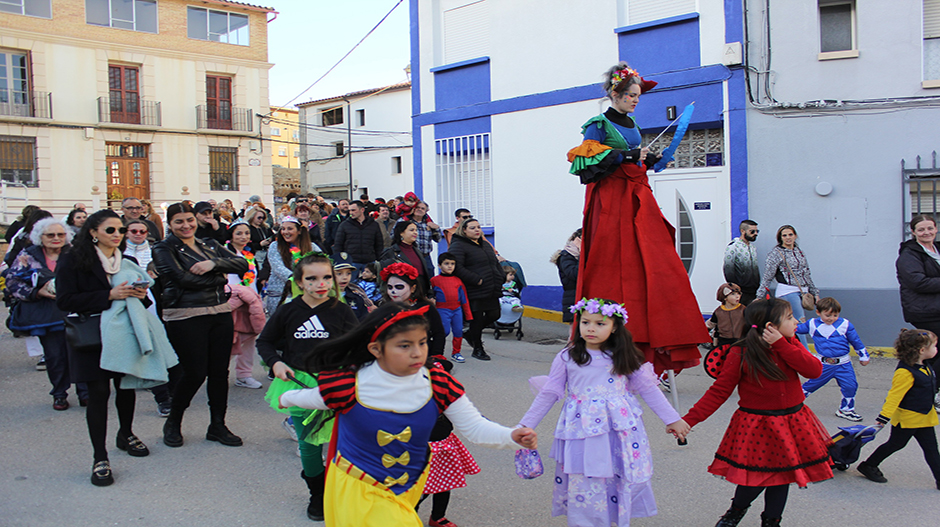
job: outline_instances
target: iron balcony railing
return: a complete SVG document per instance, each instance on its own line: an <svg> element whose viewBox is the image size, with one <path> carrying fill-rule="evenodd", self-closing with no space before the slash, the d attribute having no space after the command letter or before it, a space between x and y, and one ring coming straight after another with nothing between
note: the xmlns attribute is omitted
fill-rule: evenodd
<svg viewBox="0 0 940 527"><path fill-rule="evenodd" d="M253 111L249 109L233 107L228 107L212 105L198 105L196 109L198 129L206 129L227 130L249 132L253 131L252 122Z"/></svg>
<svg viewBox="0 0 940 527"><path fill-rule="evenodd" d="M98 106L99 122L108 123L135 124L149 126L162 126L161 102L142 100L128 97L122 98L98 97Z"/></svg>
<svg viewBox="0 0 940 527"><path fill-rule="evenodd" d="M52 119L52 108L51 93L30 90L26 91L4 89L0 89L0 115L19 117L31 117Z"/></svg>

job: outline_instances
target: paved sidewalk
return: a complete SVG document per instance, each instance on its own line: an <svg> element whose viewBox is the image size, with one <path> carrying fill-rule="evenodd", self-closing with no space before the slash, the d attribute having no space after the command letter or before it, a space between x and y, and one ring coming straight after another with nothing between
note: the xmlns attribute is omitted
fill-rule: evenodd
<svg viewBox="0 0 940 527"><path fill-rule="evenodd" d="M9 526L294 526L319 525L305 519L306 487L299 477L300 465L295 446L280 425L283 416L272 411L263 399L264 390L230 389L229 427L246 441L242 448L227 447L203 439L209 416L203 391L197 396L183 423L185 446L173 450L160 441L163 422L149 393L138 392L135 433L152 449L149 458L133 458L113 447L110 453L117 483L100 489L88 482L92 461L83 412L72 393L69 401L75 406L64 412L52 411L47 376L34 370L35 360L26 356L23 344L4 331L0 336L0 525ZM940 524L940 497L918 447L914 443L881 465L890 483L881 485L867 481L853 469L804 490L792 489L783 524L789 526L844 525L863 526L899 525L924 526ZM658 516L634 520L633 526L712 526L728 505L734 486L705 472L736 403L736 395L714 416L694 429L689 446L679 447L652 412L645 413L655 465L654 487L660 511ZM565 518L550 518L551 475L555 464L547 458L558 411L558 405L538 428L547 475L527 482L514 475L512 452L467 445L484 471L468 478L469 487L453 492L448 517L460 526L565 526ZM526 336L521 342L506 336L495 342L490 331L484 336L492 362L472 360L455 368L456 376L467 387L470 397L488 418L513 426L533 400L526 381L530 376L545 375L560 344L540 345L532 341L553 342L566 336L566 326L524 318ZM895 361L876 358L868 367L859 367L858 410L871 424L888 389ZM851 424L834 416L840 397L834 382L807 400L829 430ZM711 380L698 368L678 376L681 411L687 410L709 386ZM759 525L759 503L740 525ZM117 420L112 407L108 444L112 448ZM255 377L269 384L259 367ZM878 445L888 437L885 432L874 441Z"/></svg>

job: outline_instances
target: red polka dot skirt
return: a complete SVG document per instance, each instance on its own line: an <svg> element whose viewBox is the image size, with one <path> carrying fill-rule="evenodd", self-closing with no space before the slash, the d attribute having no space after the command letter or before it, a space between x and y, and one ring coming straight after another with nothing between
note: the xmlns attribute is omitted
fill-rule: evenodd
<svg viewBox="0 0 940 527"><path fill-rule="evenodd" d="M432 451L429 476L424 489L423 494L433 494L467 486L465 475L479 473L480 469L472 456L457 436L452 433L443 440L428 443Z"/></svg>
<svg viewBox="0 0 940 527"><path fill-rule="evenodd" d="M722 477L735 484L749 486L771 486L795 483L804 488L808 483L822 481L833 477L828 450L831 440L828 433L813 412L803 404L799 409L785 415L764 415L740 408L733 414L731 421L715 455L715 460L708 468L708 472Z"/></svg>

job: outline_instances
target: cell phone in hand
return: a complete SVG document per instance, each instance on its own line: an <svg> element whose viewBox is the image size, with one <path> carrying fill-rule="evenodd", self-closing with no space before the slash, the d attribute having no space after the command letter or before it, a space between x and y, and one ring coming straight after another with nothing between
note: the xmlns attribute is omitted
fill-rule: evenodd
<svg viewBox="0 0 940 527"><path fill-rule="evenodd" d="M145 289L149 288L150 284L151 283L147 280L140 280L132 283L131 286L135 288L141 289Z"/></svg>

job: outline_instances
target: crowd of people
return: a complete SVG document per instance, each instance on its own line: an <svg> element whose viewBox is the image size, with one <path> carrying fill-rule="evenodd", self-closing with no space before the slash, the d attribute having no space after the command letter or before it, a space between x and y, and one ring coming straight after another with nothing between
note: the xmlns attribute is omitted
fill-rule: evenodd
<svg viewBox="0 0 940 527"><path fill-rule="evenodd" d="M205 439L237 448L243 440L226 426L230 362L235 361L234 387L260 390L265 384L254 377L256 349L271 378L265 396L274 409L288 413L283 424L298 440L303 479L310 492L307 514L312 520L324 519L325 466L322 447L330 440L333 413L281 408L281 395L300 386L316 387L324 367L311 364L311 352L362 327L375 313L420 313L428 350L437 365L465 362L461 351L464 328L476 359L490 360L483 347L482 329L499 316L500 301L508 295L515 301L510 308L522 310L513 268L505 267L469 210L460 209L447 239L452 252L441 250L439 273L429 257L444 237L443 229L430 218L427 204L410 193L393 201L341 200L332 205L317 197L294 197L274 214L254 196L236 212L229 201L176 202L157 215L148 202L130 197L121 202L120 213L110 209L89 212L80 202L63 220L38 207L28 206L8 231L9 247L5 257L5 299L10 308L9 327L42 359L36 368L48 371L54 410L67 411L72 384L86 416L93 456L91 482L98 487L113 484L114 476L106 444L108 402L113 388L119 420L115 446L133 456L148 456L149 448L133 433L137 389L149 389L164 421L163 443L173 448L185 445L181 424L193 397L205 384L210 409ZM462 404L425 442L442 452L463 454L461 467L473 465L472 457L450 430L480 429L480 417L471 404ZM444 479L428 487L435 495L431 525L454 525L445 518L450 489L464 473L441 457L436 464ZM488 425L490 432L468 436L484 444L534 444L534 435ZM446 359L445 341L452 334L452 351ZM461 398L448 394L443 409ZM460 385L447 376L454 392Z"/></svg>
<svg viewBox="0 0 940 527"><path fill-rule="evenodd" d="M391 200L339 200L333 205L318 195L295 196L272 212L254 195L237 209L230 200L173 203L161 216L145 200L126 198L119 213L109 209L89 212L80 203L61 221L42 209L27 206L10 230L3 272L10 327L41 360L49 378L54 411L67 411L71 385L84 408L93 456L91 483L104 487L115 482L106 444L109 399L113 386L118 422L115 446L133 456L147 456L150 450L133 432L137 389L149 389L165 422L162 440L168 447L183 447L182 419L197 392L205 385L210 412L205 439L236 448L244 443L227 425L230 360L235 357L235 387L260 390L265 385L253 377L256 349L271 379L264 397L298 443L302 480L309 491L306 516L336 526L372 524L423 526L416 508L432 495L431 527L457 527L445 517L451 491L480 469L453 430L472 442L495 447L521 447L516 462L535 457L536 428L556 402L564 401L549 456L555 461L552 514L567 516L569 526L629 525L630 518L657 514L651 483L653 457L637 395L681 442L738 391L740 400L708 471L735 484L732 503L715 527L736 527L761 493L764 497L761 526L780 526L791 484L803 486L833 478L829 434L803 400L834 378L843 394L835 415L855 423L864 420L854 409L858 385L850 353L854 348L863 367L871 358L837 299L820 295L793 225L782 225L761 270L757 257L758 224L748 218L725 252L724 279L715 296L720 305L705 323L674 245L674 230L662 215L648 185L647 170L669 162L669 149L657 155L644 146L633 113L642 94L656 86L621 62L604 74L611 108L583 124L584 143L568 152L571 170L587 186L584 223L552 257L562 285L565 320L572 323L571 339L555 358L547 376L530 380L537 397L513 429L483 418L452 373L466 339L476 360L489 361L481 333L508 311L521 313L522 270L498 253L469 209L454 210L454 225L445 229L431 219L428 204L411 192ZM937 334L940 329L940 249L935 218L920 215L910 222L914 238L901 244L897 264L904 318L918 329L902 331L895 343L899 363L875 427L891 425L890 438L856 468L868 480L885 483L880 463L916 438L940 490L940 461L935 432ZM685 416L681 416L660 391L663 370L677 371L700 363L699 345L712 340L705 370L716 380ZM806 350L804 334L813 340L815 355Z"/></svg>

